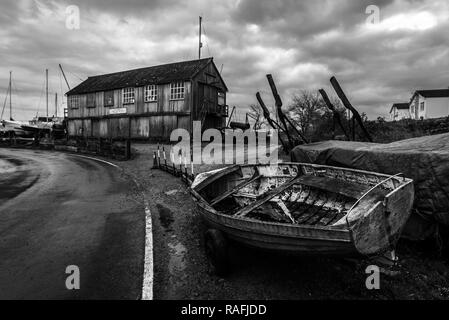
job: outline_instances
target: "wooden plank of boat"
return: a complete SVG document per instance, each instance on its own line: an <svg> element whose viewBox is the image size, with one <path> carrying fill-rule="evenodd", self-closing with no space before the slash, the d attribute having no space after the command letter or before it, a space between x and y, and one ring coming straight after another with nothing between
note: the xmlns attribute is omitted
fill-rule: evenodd
<svg viewBox="0 0 449 320"><path fill-rule="evenodd" d="M212 206L216 205L216 204L234 194L240 190L241 189L255 181L261 178L261 175L260 175L256 173L255 175L250 178L246 179L246 180L230 190L218 196L211 201L210 204Z"/></svg>
<svg viewBox="0 0 449 320"><path fill-rule="evenodd" d="M266 193L263 197L247 206L235 213L235 216L239 217L243 217L244 216L255 209L273 198L293 185L299 182L300 180L303 176L297 176L284 184Z"/></svg>
<svg viewBox="0 0 449 320"><path fill-rule="evenodd" d="M357 199L361 197L370 187L366 185L353 182L350 182L339 179L310 175L305 175L303 179L301 179L301 184L342 195L352 198Z"/></svg>
<svg viewBox="0 0 449 320"><path fill-rule="evenodd" d="M337 199L341 196L333 194L328 201L324 208L323 213L315 222L314 220L314 224L327 225L333 220L335 219L338 214L338 210L337 208L338 204Z"/></svg>
<svg viewBox="0 0 449 320"><path fill-rule="evenodd" d="M278 206L281 210L289 219L292 223L294 223L296 222L294 218L292 216L290 212L283 201L281 200L283 199L278 199L277 204Z"/></svg>
<svg viewBox="0 0 449 320"><path fill-rule="evenodd" d="M298 202L300 206L296 209L291 211L294 213L296 221L298 222L310 214L310 210L314 207L314 203L318 200L317 193L313 191L313 190L309 188L306 195L302 199L304 200L299 200Z"/></svg>
<svg viewBox="0 0 449 320"><path fill-rule="evenodd" d="M288 208L290 212L295 212L296 215L300 216L302 212L298 212L298 209L306 207L308 207L308 205L306 205L306 201L307 201L311 193L311 189L307 187L308 188L303 189L297 194L295 196L291 203L286 207Z"/></svg>
<svg viewBox="0 0 449 320"><path fill-rule="evenodd" d="M223 169L211 176L205 179L196 186L195 185L195 190L198 192L202 190L205 187L222 177L232 173L240 170L242 166L236 165L235 165Z"/></svg>
<svg viewBox="0 0 449 320"><path fill-rule="evenodd" d="M299 220L298 221L299 224L310 224L312 225L316 223L312 222L317 219L317 217L321 216L323 206L326 204L327 200L327 193L320 193L316 202L314 203L312 208Z"/></svg>
<svg viewBox="0 0 449 320"><path fill-rule="evenodd" d="M308 221L308 224L313 225L325 225L330 218L331 218L332 212L323 207L322 207L319 213L313 217L313 218Z"/></svg>

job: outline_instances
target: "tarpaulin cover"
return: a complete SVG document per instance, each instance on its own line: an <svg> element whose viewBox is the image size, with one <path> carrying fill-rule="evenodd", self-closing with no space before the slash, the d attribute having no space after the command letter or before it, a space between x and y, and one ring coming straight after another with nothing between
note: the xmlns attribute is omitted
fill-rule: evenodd
<svg viewBox="0 0 449 320"><path fill-rule="evenodd" d="M412 215L414 222L410 220L404 233L407 237L417 239L425 238L434 231L435 222L449 226L449 133L402 140L387 144L341 141L327 141L298 146L294 148L291 154L292 161L299 162L306 162L352 168L388 174L403 173L406 177L414 179L415 193L415 200Z"/></svg>

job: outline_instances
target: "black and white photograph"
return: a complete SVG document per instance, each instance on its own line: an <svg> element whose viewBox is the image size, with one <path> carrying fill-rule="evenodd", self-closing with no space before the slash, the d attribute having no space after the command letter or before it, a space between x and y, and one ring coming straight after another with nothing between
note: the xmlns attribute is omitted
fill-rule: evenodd
<svg viewBox="0 0 449 320"><path fill-rule="evenodd" d="M293 309L298 301L361 300L449 300L449 2L445 0L131 0L0 0L0 300L140 300L150 308L165 300L166 318L266 318L276 316L276 300Z"/></svg>

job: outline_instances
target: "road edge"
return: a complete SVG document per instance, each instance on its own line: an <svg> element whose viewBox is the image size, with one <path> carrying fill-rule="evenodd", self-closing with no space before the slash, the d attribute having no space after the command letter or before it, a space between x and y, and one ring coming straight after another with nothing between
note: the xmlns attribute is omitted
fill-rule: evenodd
<svg viewBox="0 0 449 320"><path fill-rule="evenodd" d="M108 161L93 157L75 154L70 154L75 156L94 160L110 165L114 167L122 170L125 174L129 176L141 191L144 203L145 219L145 241L144 264L144 268L142 285L141 300L153 300L153 285L154 275L153 256L154 258L153 249L153 240L152 221L152 217L149 205L149 202L145 194L141 185L133 175L127 172L121 167L115 164Z"/></svg>

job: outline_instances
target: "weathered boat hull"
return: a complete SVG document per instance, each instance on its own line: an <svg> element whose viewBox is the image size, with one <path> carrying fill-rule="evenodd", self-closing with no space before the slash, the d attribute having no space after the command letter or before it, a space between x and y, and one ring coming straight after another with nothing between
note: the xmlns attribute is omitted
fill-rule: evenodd
<svg viewBox="0 0 449 320"><path fill-rule="evenodd" d="M228 238L253 247L305 254L350 255L358 254L375 255L393 249L410 214L414 194L412 180L406 178L350 169L318 165L297 163L283 163L273 170L266 166L256 165L247 165L229 168L204 174L194 182L191 192L196 200L198 212L210 228L220 230ZM330 193L337 193L338 197L347 199L352 206L344 216L340 216L330 224L330 220L324 225L302 224L292 218L286 209L286 215L293 219L293 223L282 223L270 221L263 221L246 216L252 209L270 201L270 193L280 198L294 186L304 184L308 187L318 187ZM264 179L277 180L275 191L266 188L266 182L258 184L262 194L256 194L256 200L243 207L235 214L225 214L214 209L214 205L226 198L220 197L220 193L237 196L235 189L249 188L259 178L255 174L264 172ZM279 172L298 176L290 180L284 175L279 175ZM337 203L336 197L325 196L328 202ZM259 167L252 177L248 169L252 167ZM320 179L330 185L316 185ZM344 183L334 185L330 183L347 179ZM236 182L239 174L246 183ZM382 188L382 192L372 192L378 187ZM324 200L318 207L323 208ZM342 186L349 190L339 190ZM365 196L370 193L371 199ZM211 190L206 190L209 184ZM363 187L360 191L356 187ZM325 211L330 212L328 207Z"/></svg>
<svg viewBox="0 0 449 320"><path fill-rule="evenodd" d="M16 137L33 137L34 133L32 131L22 127L23 123L16 121L14 121L2 120L0 126L0 131L2 135L6 136L11 134Z"/></svg>
<svg viewBox="0 0 449 320"><path fill-rule="evenodd" d="M273 223L257 222L246 219L239 219L231 217L212 211L200 203L197 203L198 212L209 228L213 228L219 230L225 234L228 239L233 240L246 245L250 247L267 250L282 251L288 253L302 254L307 255L311 254L336 255L344 255L346 256L358 254L356 248L351 240L350 231L341 229L327 229L308 226L295 226Z"/></svg>

